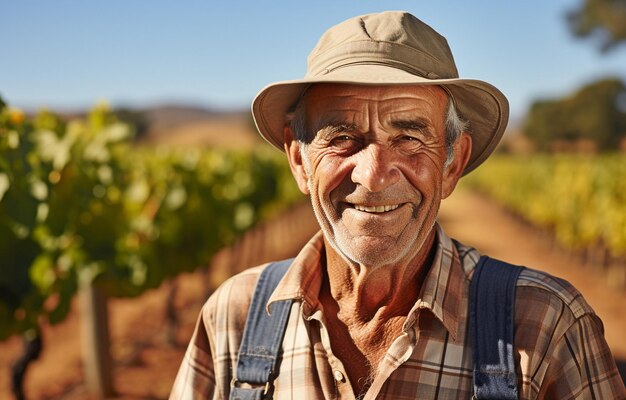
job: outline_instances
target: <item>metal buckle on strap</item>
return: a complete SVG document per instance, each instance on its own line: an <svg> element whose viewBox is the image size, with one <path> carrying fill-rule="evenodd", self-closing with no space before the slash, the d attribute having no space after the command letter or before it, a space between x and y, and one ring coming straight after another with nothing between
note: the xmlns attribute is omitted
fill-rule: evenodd
<svg viewBox="0 0 626 400"><path fill-rule="evenodd" d="M243 382L238 381L236 378L232 378L231 383L231 388L236 387L236 388L249 389L255 389L255 387L249 383ZM270 382L266 382L264 387L263 394L265 397L270 391L271 387L272 387Z"/></svg>

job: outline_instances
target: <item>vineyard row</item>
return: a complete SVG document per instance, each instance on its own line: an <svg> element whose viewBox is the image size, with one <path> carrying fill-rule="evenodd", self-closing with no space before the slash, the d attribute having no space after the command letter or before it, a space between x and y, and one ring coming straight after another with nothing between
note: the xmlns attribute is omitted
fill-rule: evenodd
<svg viewBox="0 0 626 400"><path fill-rule="evenodd" d="M622 154L607 155L543 155L521 156L502 155L494 156L478 169L464 178L466 184L490 196L534 225L552 232L559 244L575 252L603 252L602 262L606 264L617 260L623 262L626 258L626 156Z"/></svg>

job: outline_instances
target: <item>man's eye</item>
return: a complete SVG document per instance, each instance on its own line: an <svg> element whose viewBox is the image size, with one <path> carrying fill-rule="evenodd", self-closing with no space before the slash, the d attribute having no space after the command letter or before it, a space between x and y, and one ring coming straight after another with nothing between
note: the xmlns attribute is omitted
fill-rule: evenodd
<svg viewBox="0 0 626 400"><path fill-rule="evenodd" d="M394 141L394 145L397 149L405 151L413 152L423 148L425 144L422 138L412 135L404 135L397 137Z"/></svg>
<svg viewBox="0 0 626 400"><path fill-rule="evenodd" d="M422 139L416 136L410 135L404 135L399 138L400 143L401 142L406 142L417 143L421 143L422 141Z"/></svg>
<svg viewBox="0 0 626 400"><path fill-rule="evenodd" d="M354 138L348 135L341 135L334 137L331 141L331 145L343 147L354 144L355 140Z"/></svg>

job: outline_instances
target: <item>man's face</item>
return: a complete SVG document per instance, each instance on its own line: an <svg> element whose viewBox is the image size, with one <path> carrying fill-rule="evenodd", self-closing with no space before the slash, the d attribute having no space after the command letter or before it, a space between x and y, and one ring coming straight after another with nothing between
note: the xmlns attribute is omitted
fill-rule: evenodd
<svg viewBox="0 0 626 400"><path fill-rule="evenodd" d="M433 230L441 199L451 193L462 171L453 161L453 168L444 167L447 156L445 140L445 116L449 100L442 88L434 86L414 87L382 87L324 84L311 87L306 96L306 127L315 135L310 143L301 149L295 141L287 140L287 149L294 174L301 190L311 196L313 208L328 243L351 261L367 266L376 267L409 260L416 255ZM464 166L467 159L464 153L460 155ZM468 146L469 139L464 137L462 141Z"/></svg>

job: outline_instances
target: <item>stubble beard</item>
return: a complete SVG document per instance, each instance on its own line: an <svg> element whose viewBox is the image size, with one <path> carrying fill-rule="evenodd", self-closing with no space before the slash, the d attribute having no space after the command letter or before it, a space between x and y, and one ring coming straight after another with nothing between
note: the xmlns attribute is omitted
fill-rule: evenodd
<svg viewBox="0 0 626 400"><path fill-rule="evenodd" d="M341 218L331 201L325 202L317 196L311 196L311 202L314 213L326 240L336 253L340 255L346 263L370 267L377 267L397 264L413 250L411 257L415 256L424 245L435 224L435 218L427 227L425 222L417 230L412 237L404 237L401 231L395 246L384 248L377 246L373 246L366 252L359 252L352 244L353 240L347 232L347 227L331 222L330 213L334 214L337 218ZM418 220L420 204L411 204L412 209L410 219ZM310 176L307 183L310 193L318 193L314 190ZM421 237L421 243L414 242Z"/></svg>

